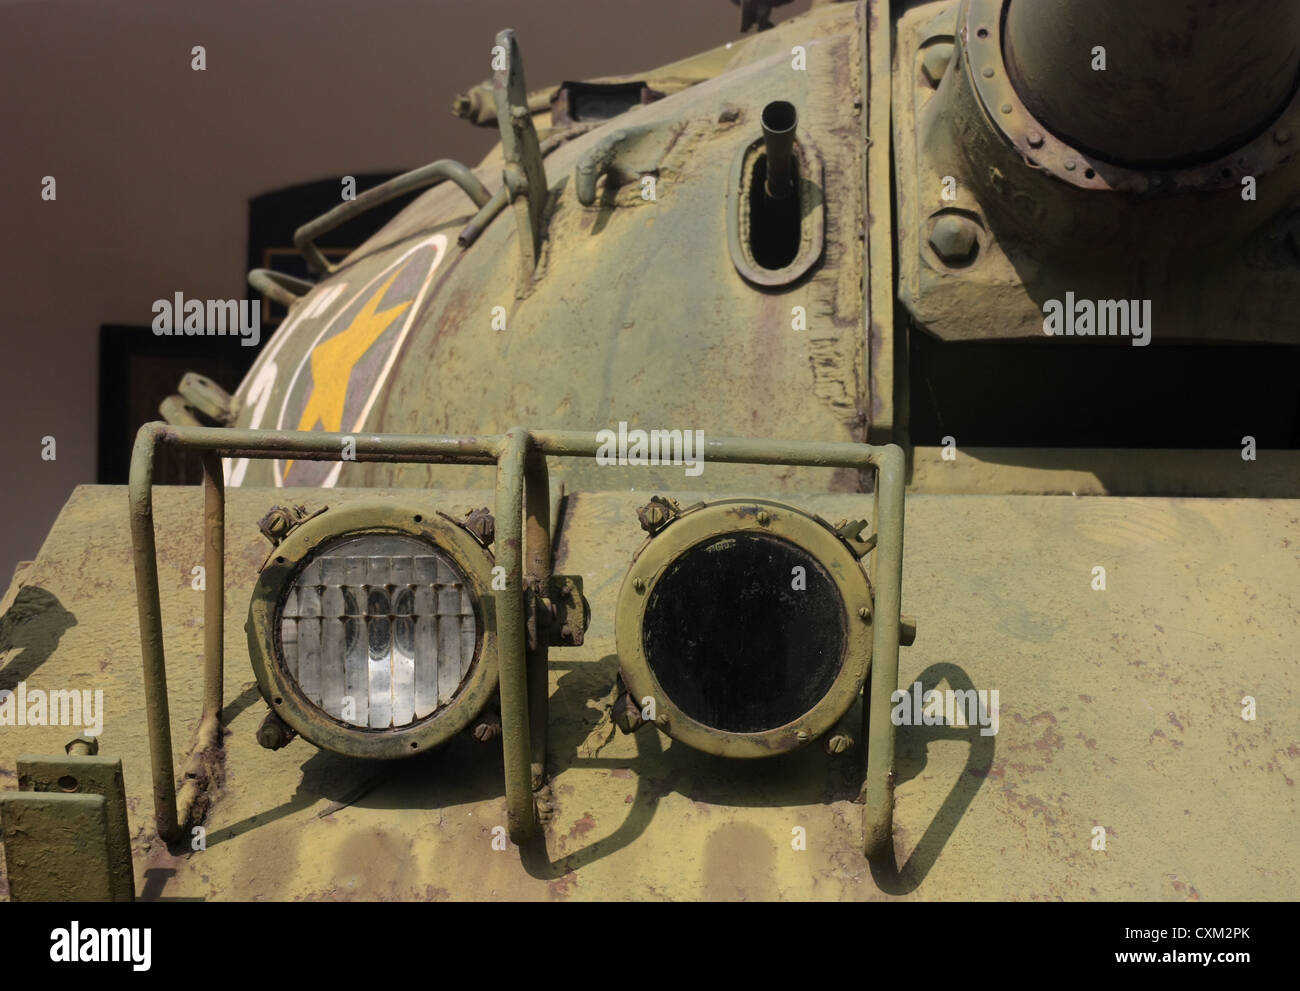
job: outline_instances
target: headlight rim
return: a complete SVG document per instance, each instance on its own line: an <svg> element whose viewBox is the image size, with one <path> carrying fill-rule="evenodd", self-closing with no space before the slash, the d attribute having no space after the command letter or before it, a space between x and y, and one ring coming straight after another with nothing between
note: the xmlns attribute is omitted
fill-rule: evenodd
<svg viewBox="0 0 1300 991"><path fill-rule="evenodd" d="M328 510L302 524L280 543L259 574L251 595L247 627L249 655L261 694L273 711L302 737L319 748L345 756L369 759L400 759L429 751L468 727L487 705L498 685L498 659L490 582L495 560L490 550L444 512L420 504L365 500ZM399 728L375 729L342 723L309 701L295 680L288 676L280 656L278 616L293 581L314 553L336 541L369 534L398 534L425 541L448 557L468 583L476 620L475 656L457 694L444 706L420 720Z"/></svg>
<svg viewBox="0 0 1300 991"><path fill-rule="evenodd" d="M851 707L869 677L872 654L872 599L870 582L859 560L827 522L786 503L763 499L728 498L693 508L647 539L633 559L618 594L615 627L617 651L623 680L637 706L646 695L654 698L657 725L672 738L704 752L731 758L761 758L795 750L828 733ZM645 655L643 636L645 615L655 587L676 559L708 539L736 533L754 533L786 540L816 559L830 577L842 601L845 638L844 660L828 691L800 717L783 725L756 732L727 731L701 723L680 709L664 689Z"/></svg>

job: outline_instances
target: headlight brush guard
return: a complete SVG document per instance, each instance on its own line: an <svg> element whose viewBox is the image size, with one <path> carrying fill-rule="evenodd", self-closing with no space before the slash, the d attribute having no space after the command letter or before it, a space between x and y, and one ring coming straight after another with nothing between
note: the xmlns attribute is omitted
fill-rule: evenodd
<svg viewBox="0 0 1300 991"><path fill-rule="evenodd" d="M281 431L177 426L154 421L140 428L133 453L129 481L130 517L152 766L156 826L161 839L175 843L205 813L210 763L220 759L223 692L225 491L221 458L342 460L345 439L354 445L356 462L496 465L496 561L507 577L495 605L508 830L513 843L524 844L539 831L533 795L544 774L548 710L547 641L539 636L529 648L524 594L530 589L546 591L550 583L551 539L548 457L595 458L602 444L596 432L511 429L502 435L471 437ZM705 441L705 460L722 463L874 470L876 546L871 568L875 599L869 696L864 707L868 733L864 820L866 856L873 858L891 854L895 741L889 696L897 689L904 515L905 463L901 447L835 442L802 442L712 438ZM166 677L152 499L155 454L160 443L200 453L203 465L205 570L203 707L195 746L187 761L179 794L176 787Z"/></svg>

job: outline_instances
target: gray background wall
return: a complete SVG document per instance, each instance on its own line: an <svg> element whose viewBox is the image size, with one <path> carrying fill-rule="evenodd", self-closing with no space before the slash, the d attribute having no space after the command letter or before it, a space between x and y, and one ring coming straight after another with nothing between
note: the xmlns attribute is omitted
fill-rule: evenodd
<svg viewBox="0 0 1300 991"><path fill-rule="evenodd" d="M449 114L452 96L488 76L492 38L504 26L518 31L530 86L652 68L738 37L739 9L723 0L17 0L0 0L0 290L0 424L5 424L0 476L0 593L18 561L32 558L74 485L95 480L98 329L102 323L149 324L153 300L181 292L193 298L251 297L244 280L248 199L263 192L314 179L403 169L448 156L475 163L494 141L494 130L477 129ZM40 199L41 179L50 174L57 180L57 200ZM207 71L191 70L192 46L206 46ZM41 437L57 440L57 461L41 460ZM776 19L806 11L809 0L795 0Z"/></svg>

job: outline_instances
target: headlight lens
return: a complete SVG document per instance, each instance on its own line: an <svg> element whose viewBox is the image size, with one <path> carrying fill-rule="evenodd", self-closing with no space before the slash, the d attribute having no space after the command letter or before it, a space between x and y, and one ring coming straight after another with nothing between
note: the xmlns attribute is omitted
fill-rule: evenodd
<svg viewBox="0 0 1300 991"><path fill-rule="evenodd" d="M247 627L250 656L262 695L282 722L319 747L350 756L387 759L412 755L436 746L472 723L493 695L497 681L496 637L491 622L493 556L480 537L450 517L417 507L372 500L349 503L314 516L283 537L262 569L252 596Z"/></svg>
<svg viewBox="0 0 1300 991"><path fill-rule="evenodd" d="M620 670L635 707L674 738L702 750L728 757L761 757L792 750L824 735L848 710L862 690L871 660L872 592L858 556L841 534L824 521L786 505L766 500L727 500L673 511L637 553L619 594L615 623Z"/></svg>
<svg viewBox="0 0 1300 991"><path fill-rule="evenodd" d="M760 732L789 723L808 712L827 693L843 665L846 641L844 604L833 582L816 558L790 541L762 533L744 532L713 537L693 546L675 558L655 584L647 603L642 629L645 656L664 691L685 714L705 725L736 733ZM796 591L790 578L798 568L806 579Z"/></svg>
<svg viewBox="0 0 1300 991"><path fill-rule="evenodd" d="M474 654L478 626L465 578L444 554L422 541L404 535L380 534L339 539L320 551L296 576L279 611L282 662L289 677L297 681L308 700L332 717L355 726L382 729L403 727L430 715L453 698L463 682Z"/></svg>

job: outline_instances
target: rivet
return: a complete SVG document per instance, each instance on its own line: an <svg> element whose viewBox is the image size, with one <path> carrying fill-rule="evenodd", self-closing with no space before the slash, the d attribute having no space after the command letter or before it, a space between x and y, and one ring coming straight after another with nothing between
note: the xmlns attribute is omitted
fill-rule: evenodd
<svg viewBox="0 0 1300 991"><path fill-rule="evenodd" d="M1076 160L1071 159L1064 161L1064 166L1067 171L1074 171L1077 166Z"/></svg>
<svg viewBox="0 0 1300 991"><path fill-rule="evenodd" d="M994 69L991 67L985 67L982 72L982 75L986 78L992 78L995 73Z"/></svg>
<svg viewBox="0 0 1300 991"><path fill-rule="evenodd" d="M801 743L806 743L810 739L809 732L801 730L796 733L797 740Z"/></svg>
<svg viewBox="0 0 1300 991"><path fill-rule="evenodd" d="M1028 142L1031 147L1038 148L1044 144L1044 137L1039 131L1031 131L1028 136Z"/></svg>
<svg viewBox="0 0 1300 991"><path fill-rule="evenodd" d="M1274 139L1277 144L1285 144L1290 141L1291 136L1290 131L1285 128L1281 128L1274 132Z"/></svg>
<svg viewBox="0 0 1300 991"><path fill-rule="evenodd" d="M1001 112L1004 114L1011 114L1013 107L1008 103L1004 103L1000 108Z"/></svg>

